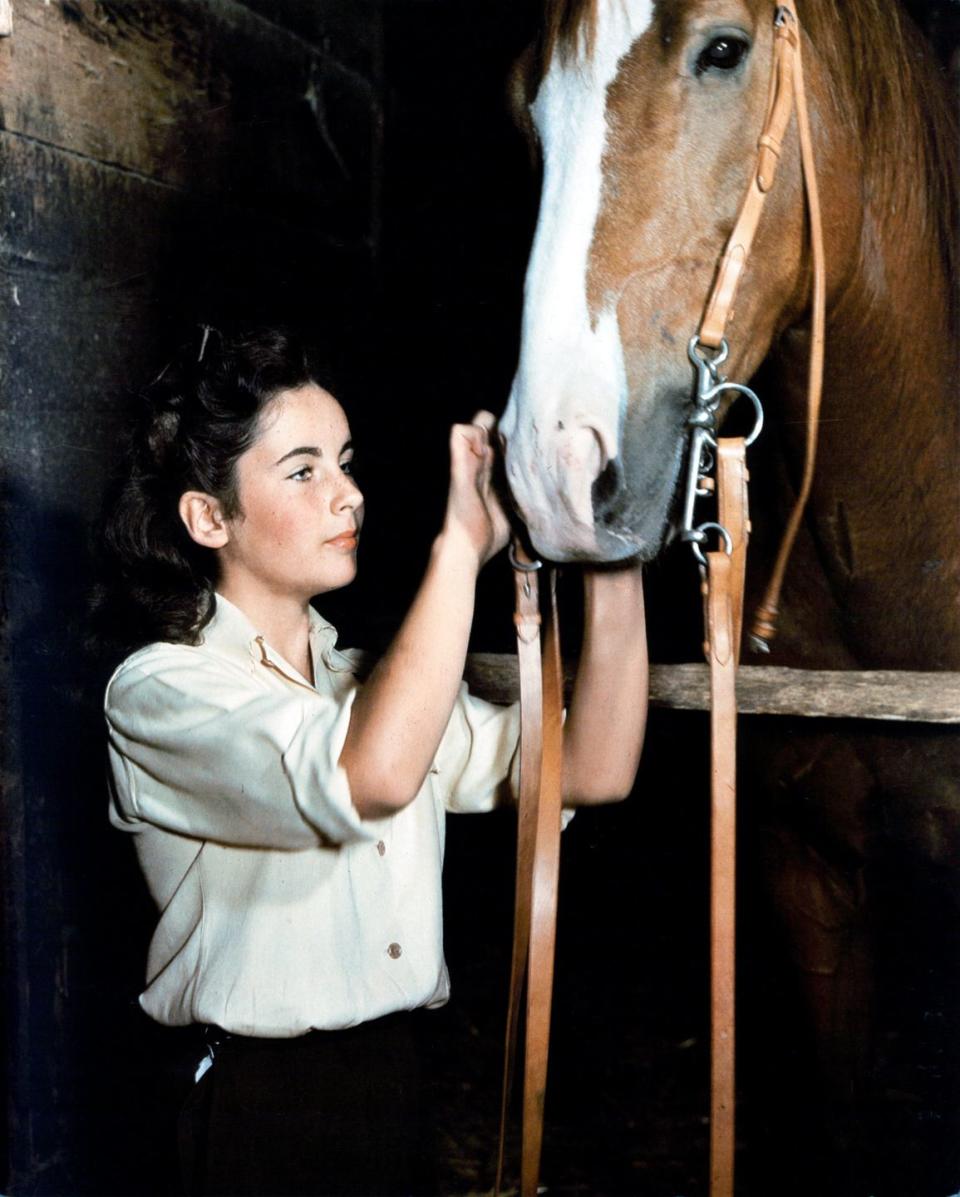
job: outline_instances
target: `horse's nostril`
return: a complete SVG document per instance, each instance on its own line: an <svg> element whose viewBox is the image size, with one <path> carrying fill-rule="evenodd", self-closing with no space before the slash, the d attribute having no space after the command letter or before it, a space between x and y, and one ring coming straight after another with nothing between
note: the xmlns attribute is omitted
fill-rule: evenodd
<svg viewBox="0 0 960 1197"><path fill-rule="evenodd" d="M592 484L592 498L595 520L609 526L617 519L624 482L622 469L617 458L608 461Z"/></svg>

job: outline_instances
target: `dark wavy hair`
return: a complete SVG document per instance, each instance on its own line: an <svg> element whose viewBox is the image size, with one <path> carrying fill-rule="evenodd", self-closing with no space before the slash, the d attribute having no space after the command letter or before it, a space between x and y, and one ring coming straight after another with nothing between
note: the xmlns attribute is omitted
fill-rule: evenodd
<svg viewBox="0 0 960 1197"><path fill-rule="evenodd" d="M118 650L129 651L157 640L196 644L213 613L217 566L215 551L196 544L185 530L177 508L183 492L196 489L218 498L228 518L239 514L235 463L256 438L261 411L278 393L313 382L334 390L329 366L320 371L301 340L282 329L261 329L229 334L204 326L193 342L183 347L140 396L129 445L126 470L108 498L103 530L101 584L94 602L95 623L101 641Z"/></svg>

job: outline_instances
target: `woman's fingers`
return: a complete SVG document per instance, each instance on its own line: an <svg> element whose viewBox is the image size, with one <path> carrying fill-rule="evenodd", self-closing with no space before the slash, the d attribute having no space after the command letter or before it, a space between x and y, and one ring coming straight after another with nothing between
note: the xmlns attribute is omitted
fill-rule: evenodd
<svg viewBox="0 0 960 1197"><path fill-rule="evenodd" d="M496 419L491 412L479 411L474 416L469 424L458 424L453 426L451 439L455 442L458 438L467 444L474 455L481 458L486 458L492 454L492 447L490 434L496 425Z"/></svg>
<svg viewBox="0 0 960 1197"><path fill-rule="evenodd" d="M490 435L496 427L496 418L489 412L480 410L469 424L455 424L451 430L451 467L448 517L457 521L476 543L484 560L503 547L508 537L509 525L492 485L495 451Z"/></svg>
<svg viewBox="0 0 960 1197"><path fill-rule="evenodd" d="M483 446L490 443L489 426L484 423L473 421L473 422L454 425L452 429L452 438L460 437L472 446Z"/></svg>
<svg viewBox="0 0 960 1197"><path fill-rule="evenodd" d="M493 457L493 447L490 440L488 424L484 423L455 424L451 431L451 452L455 469L458 462L458 457L465 449L475 460L471 463L475 469L475 478L478 483L488 476L492 467ZM489 412L482 415L489 416Z"/></svg>

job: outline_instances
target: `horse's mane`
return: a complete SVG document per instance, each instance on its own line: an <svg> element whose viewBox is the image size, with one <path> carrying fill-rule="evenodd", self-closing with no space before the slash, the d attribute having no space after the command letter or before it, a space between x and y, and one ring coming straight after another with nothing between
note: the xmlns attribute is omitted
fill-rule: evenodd
<svg viewBox="0 0 960 1197"><path fill-rule="evenodd" d="M955 114L933 58L912 22L894 0L796 0L798 15L830 77L837 109L856 131L873 194L888 211L895 211L903 228L931 238L939 247L952 287L960 276L960 250L956 241L960 219L960 181L956 151L958 136ZM536 67L544 73L555 53L572 54L581 46L590 53L596 22L598 0L546 0Z"/></svg>
<svg viewBox="0 0 960 1197"><path fill-rule="evenodd" d="M918 30L896 2L883 0L798 0L798 14L830 78L837 109L856 131L864 157L864 171L870 181L871 199L879 212L896 213L897 226L938 246L952 289L957 284L960 255L957 233L960 228L960 175L957 158L958 133L954 109L936 63ZM954 316L958 306L952 290Z"/></svg>

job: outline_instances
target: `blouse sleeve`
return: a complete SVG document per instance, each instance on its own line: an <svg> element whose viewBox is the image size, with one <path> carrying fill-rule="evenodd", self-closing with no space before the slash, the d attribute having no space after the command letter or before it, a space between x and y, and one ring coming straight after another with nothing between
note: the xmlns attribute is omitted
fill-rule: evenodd
<svg viewBox="0 0 960 1197"><path fill-rule="evenodd" d="M352 802L347 777L339 763L356 688L336 698L296 688L287 693L262 688L239 668L233 669L195 649L163 644L144 651L122 665L108 687L105 703L115 794L114 822L132 831L141 821L195 838L235 845L294 850L377 837L376 824L362 822Z"/></svg>
<svg viewBox="0 0 960 1197"><path fill-rule="evenodd" d="M517 793L519 762L519 706L515 703L509 706L499 706L471 695L463 683L435 760L434 770L448 810L460 812L477 812L489 810Z"/></svg>

